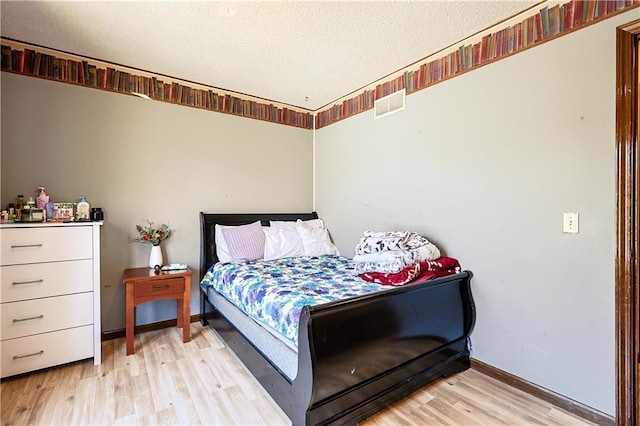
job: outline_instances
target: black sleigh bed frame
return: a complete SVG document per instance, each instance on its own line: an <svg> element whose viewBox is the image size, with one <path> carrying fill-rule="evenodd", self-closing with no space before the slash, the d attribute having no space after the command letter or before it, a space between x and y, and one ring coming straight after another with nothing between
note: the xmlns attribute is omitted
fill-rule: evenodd
<svg viewBox="0 0 640 426"><path fill-rule="evenodd" d="M202 322L212 326L291 420L293 425L338 424L355 424L430 383L470 367L470 334L475 324L475 309L470 288L471 272L465 272L416 284L390 288L385 291L342 301L304 308L299 321L298 372L292 381L207 301L206 290L200 289ZM264 226L271 220L307 220L318 218L316 212L300 214L217 214L201 213L201 246L200 279L217 260L214 233L214 225L241 225L261 220Z"/></svg>

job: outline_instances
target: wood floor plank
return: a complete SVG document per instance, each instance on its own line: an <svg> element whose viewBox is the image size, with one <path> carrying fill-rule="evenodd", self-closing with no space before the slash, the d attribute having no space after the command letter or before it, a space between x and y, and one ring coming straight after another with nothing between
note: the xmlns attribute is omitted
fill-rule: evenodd
<svg viewBox="0 0 640 426"><path fill-rule="evenodd" d="M466 410L461 407L456 408L457 401L453 404L442 398L435 398L423 407L429 407L437 411L440 416L447 418L447 422L454 425L459 424L471 424L476 421L479 424L486 424L487 422L486 417L480 412L473 412L470 410Z"/></svg>
<svg viewBox="0 0 640 426"><path fill-rule="evenodd" d="M484 401L490 409L506 411L521 418L529 425L555 425L555 420L547 415L554 406L547 402L534 397L518 389L511 389L510 396L508 400L502 397L504 384L475 370L469 370L467 375L471 380L459 383L462 389L469 389L468 397L479 394L485 395ZM582 424L593 424L570 413L562 411L566 417L561 426L571 419L575 419Z"/></svg>
<svg viewBox="0 0 640 426"><path fill-rule="evenodd" d="M3 425L67 424L72 425L107 424L124 425L145 424L231 425L235 424L270 425L287 425L291 423L212 329L193 322L191 326L192 342L182 343L182 332L176 327L136 334L135 339L135 353L127 357L124 338L102 342L102 364L94 367L92 359L3 380L0 385L0 418ZM450 425L591 425L587 421L474 370L468 370L439 381L413 394L363 422L363 426L375 425L388 426L427 424Z"/></svg>
<svg viewBox="0 0 640 426"><path fill-rule="evenodd" d="M75 403L73 407L71 424L96 424L93 415L96 403L100 403L97 399L96 390L98 378L93 377L85 378L78 382ZM33 424L43 424L42 419L32 419ZM39 414L44 415L41 411Z"/></svg>
<svg viewBox="0 0 640 426"><path fill-rule="evenodd" d="M174 361L166 364L164 366L168 382L164 384L165 388L171 393L170 404L179 420L179 424L195 424L199 423L199 417L195 408L191 400L191 396L189 392L190 384L186 382L178 366L178 362L185 357L180 357Z"/></svg>
<svg viewBox="0 0 640 426"><path fill-rule="evenodd" d="M135 415L134 390L133 377L132 377L130 368L120 368L114 370L115 391L114 408L114 419L120 419L126 417Z"/></svg>
<svg viewBox="0 0 640 426"><path fill-rule="evenodd" d="M511 397L508 401L500 397L501 393L484 393L477 387L465 382L461 382L451 389L458 397L462 401L472 401L469 408L486 411L498 416L494 423L498 420L515 424L539 425L544 424L540 419L529 415L527 409L520 406L516 398ZM482 405L480 406L475 402L474 395L483 394ZM539 407L539 412L544 412L548 407ZM475 377L479 382L485 380L485 378Z"/></svg>
<svg viewBox="0 0 640 426"><path fill-rule="evenodd" d="M504 400L500 397L504 384L495 379L489 377L475 370L469 370L467 376L473 379L467 382L462 383L462 386L469 387L471 392L476 393L482 393L495 402L505 405ZM528 394L518 389L513 389L510 395L508 408L524 411L543 411L549 408L551 405L545 401L536 398L532 399ZM535 422L533 418L530 421Z"/></svg>
<svg viewBox="0 0 640 426"><path fill-rule="evenodd" d="M154 412L154 405L152 397L149 379L146 372L132 377L133 399L135 410L135 414L138 416L145 416Z"/></svg>
<svg viewBox="0 0 640 426"><path fill-rule="evenodd" d="M44 424L47 416L44 412L43 408L46 404L49 397L51 393L51 387L41 387L35 390L35 399L30 414L27 424Z"/></svg>
<svg viewBox="0 0 640 426"><path fill-rule="evenodd" d="M3 424L26 424L31 414L35 400L35 394L38 388L35 384L36 378L32 375L27 376L3 382L0 394L0 403L2 408L0 414ZM11 407L10 411L7 407Z"/></svg>
<svg viewBox="0 0 640 426"><path fill-rule="evenodd" d="M52 387L47 399L42 406L42 418L45 418L48 423L58 425L64 425L73 423L72 415L76 402L77 386L69 385L57 385Z"/></svg>
<svg viewBox="0 0 640 426"><path fill-rule="evenodd" d="M264 397L258 397L251 401L251 406L258 418L254 424L276 426L282 426L291 425L291 423L284 413L280 409L275 402L273 402L270 398Z"/></svg>
<svg viewBox="0 0 640 426"><path fill-rule="evenodd" d="M171 393L167 386L170 382L166 369L166 364L153 359L147 359L146 362L147 372L146 376L149 381L151 399L153 400L154 411L160 411L169 408L171 404Z"/></svg>
<svg viewBox="0 0 640 426"><path fill-rule="evenodd" d="M550 422L556 420L558 425L562 426L577 425L585 425L585 420L563 410L559 409L555 407L551 407L548 412L548 416L544 416L549 419Z"/></svg>
<svg viewBox="0 0 640 426"><path fill-rule="evenodd" d="M206 399L207 390L203 383L199 374L194 368L191 362L183 359L176 362L179 371L187 385L187 390L189 394L189 397L201 423L202 423L202 419L207 419L211 418L212 413L210 412L211 406L210 404L205 404L203 400ZM197 357L192 358L197 362L199 362L199 358Z"/></svg>
<svg viewBox="0 0 640 426"><path fill-rule="evenodd" d="M130 415L132 416L123 417L115 420L114 425L121 426L130 426L138 423L138 417L135 415Z"/></svg>
<svg viewBox="0 0 640 426"><path fill-rule="evenodd" d="M139 419L137 424L142 425L174 425L183 424L180 420L175 410L174 406L155 412L149 415L145 418Z"/></svg>
<svg viewBox="0 0 640 426"><path fill-rule="evenodd" d="M114 423L114 413L115 415L114 404L115 394L114 371L107 372L109 373L104 373L99 377L98 377L94 386L96 386L96 395L97 401L94 407L94 411L89 417L91 421L101 425L108 425Z"/></svg>

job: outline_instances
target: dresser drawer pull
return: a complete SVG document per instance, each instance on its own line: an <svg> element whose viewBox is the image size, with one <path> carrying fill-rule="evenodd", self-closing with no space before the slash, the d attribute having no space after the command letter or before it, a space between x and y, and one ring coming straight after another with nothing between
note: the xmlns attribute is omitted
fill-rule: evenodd
<svg viewBox="0 0 640 426"><path fill-rule="evenodd" d="M43 245L41 242L40 244L36 244L18 245L11 245L12 250L13 249L18 248L23 248L38 247L42 247Z"/></svg>
<svg viewBox="0 0 640 426"><path fill-rule="evenodd" d="M41 355L44 353L44 350L40 350L40 351L28 354L22 355L17 355L13 356L13 360L16 360L29 357Z"/></svg>
<svg viewBox="0 0 640 426"><path fill-rule="evenodd" d="M39 280L26 281L16 282L12 282L13 287L14 286L19 285L29 284L42 283L43 281L43 279L39 279Z"/></svg>
<svg viewBox="0 0 640 426"><path fill-rule="evenodd" d="M169 285L167 284L163 285L152 285L152 290L165 290L169 288Z"/></svg>
<svg viewBox="0 0 640 426"><path fill-rule="evenodd" d="M13 323L21 322L26 321L38 319L42 319L44 316L43 314L39 314L41 315L25 318L13 319Z"/></svg>

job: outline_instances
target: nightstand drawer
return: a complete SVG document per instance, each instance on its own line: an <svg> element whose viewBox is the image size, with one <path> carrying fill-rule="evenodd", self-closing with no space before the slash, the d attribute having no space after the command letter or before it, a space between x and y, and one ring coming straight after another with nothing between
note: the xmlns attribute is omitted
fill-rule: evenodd
<svg viewBox="0 0 640 426"><path fill-rule="evenodd" d="M77 293L93 291L93 264L91 259L82 260L21 265L0 266L1 285L0 290L1 303Z"/></svg>
<svg viewBox="0 0 640 426"><path fill-rule="evenodd" d="M168 294L183 293L184 289L184 278L169 278L167 279L160 279L148 282L136 282L134 289L134 297L157 296Z"/></svg>
<svg viewBox="0 0 640 426"><path fill-rule="evenodd" d="M60 364L88 358L95 356L93 348L93 327L90 325L82 327L68 329L55 332L21 338L0 342L1 366L1 378Z"/></svg>
<svg viewBox="0 0 640 426"><path fill-rule="evenodd" d="M1 336L3 341L20 337L86 325L93 324L93 292L76 294L2 304L1 321Z"/></svg>
<svg viewBox="0 0 640 426"><path fill-rule="evenodd" d="M3 265L27 264L31 263L85 259L93 258L92 243L92 230L90 226L64 227L14 228L0 229L0 241L1 249L0 258Z"/></svg>

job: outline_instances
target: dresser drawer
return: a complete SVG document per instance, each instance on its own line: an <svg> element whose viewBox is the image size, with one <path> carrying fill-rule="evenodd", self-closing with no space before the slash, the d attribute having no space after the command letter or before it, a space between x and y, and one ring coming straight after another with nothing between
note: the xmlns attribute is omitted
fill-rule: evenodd
<svg viewBox="0 0 640 426"><path fill-rule="evenodd" d="M93 292L76 294L2 304L1 321L1 336L3 341L20 337L86 325L93 323Z"/></svg>
<svg viewBox="0 0 640 426"><path fill-rule="evenodd" d="M91 259L82 260L46 263L42 263L22 265L0 266L1 285L0 290L0 298L2 303L76 293L92 291L93 287L93 265Z"/></svg>
<svg viewBox="0 0 640 426"><path fill-rule="evenodd" d="M0 351L1 361L0 374L3 378L9 376L73 361L94 357L93 348L93 326L80 327L0 342Z"/></svg>
<svg viewBox="0 0 640 426"><path fill-rule="evenodd" d="M72 227L52 227L14 228L0 229L1 261L3 265L9 265L92 258L92 226L74 226Z"/></svg>
<svg viewBox="0 0 640 426"><path fill-rule="evenodd" d="M184 290L184 278L167 278L169 279L156 280L149 282L136 282L134 289L134 297L157 296L180 293L182 294Z"/></svg>

